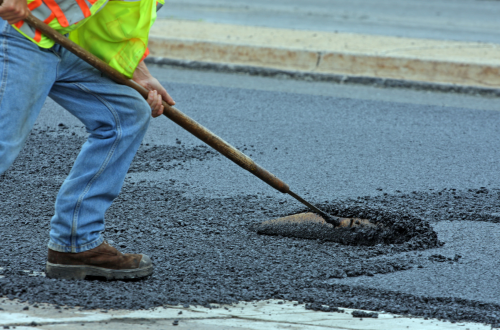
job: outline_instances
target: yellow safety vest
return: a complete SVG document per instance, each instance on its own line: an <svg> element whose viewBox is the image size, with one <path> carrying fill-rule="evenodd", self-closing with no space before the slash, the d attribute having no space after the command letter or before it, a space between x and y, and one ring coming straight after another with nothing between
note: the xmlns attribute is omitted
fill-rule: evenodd
<svg viewBox="0 0 500 330"><path fill-rule="evenodd" d="M149 31L156 18L156 8L164 4L164 0L158 0L158 6L156 0L135 0L131 1L109 0L28 0L28 7L34 16L40 19L53 28L64 34L69 34L69 38L103 60L122 73L131 78L135 69L147 51L147 47ZM43 48L51 48L55 42L22 21L12 26L27 38Z"/></svg>

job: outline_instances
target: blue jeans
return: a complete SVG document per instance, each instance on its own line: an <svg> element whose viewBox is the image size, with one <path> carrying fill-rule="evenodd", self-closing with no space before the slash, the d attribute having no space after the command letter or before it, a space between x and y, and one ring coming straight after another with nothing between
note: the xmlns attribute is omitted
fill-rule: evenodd
<svg viewBox="0 0 500 330"><path fill-rule="evenodd" d="M103 242L104 214L120 191L129 167L145 134L150 120L151 110L149 106L139 93L129 87L116 84L91 66L57 44L50 49L43 49L26 39L4 21L0 19L0 174L6 171L20 152L48 95L51 98L79 119L85 126L89 135L69 175L64 182L58 194L55 206L55 213L51 221L49 249L62 252L81 252L97 247Z"/></svg>

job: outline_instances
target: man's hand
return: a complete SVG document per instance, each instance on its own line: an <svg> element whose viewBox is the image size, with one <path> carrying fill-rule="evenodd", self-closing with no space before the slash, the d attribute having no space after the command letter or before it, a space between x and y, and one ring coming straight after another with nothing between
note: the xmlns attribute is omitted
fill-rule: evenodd
<svg viewBox="0 0 500 330"><path fill-rule="evenodd" d="M30 14L27 4L27 0L4 0L0 7L0 17L5 20L10 24L15 24L24 19Z"/></svg>
<svg viewBox="0 0 500 330"><path fill-rule="evenodd" d="M162 104L162 100L165 100L166 103L173 106L175 102L170 96L165 89L159 82L158 80L151 75L144 62L141 62L137 67L134 73L132 80L149 90L150 90L147 101L150 106L152 110L152 116L157 117L163 114L164 107Z"/></svg>

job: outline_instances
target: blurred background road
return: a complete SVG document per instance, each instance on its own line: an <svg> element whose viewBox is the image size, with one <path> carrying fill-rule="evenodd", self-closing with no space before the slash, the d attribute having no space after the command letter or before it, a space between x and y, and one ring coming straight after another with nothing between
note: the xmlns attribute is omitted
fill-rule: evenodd
<svg viewBox="0 0 500 330"><path fill-rule="evenodd" d="M186 20L202 20L207 22L280 28L334 32L343 32L419 38L500 43L500 1L496 0L354 0L347 1L339 0L217 0L166 0L166 5L159 13L159 18L170 18Z"/></svg>

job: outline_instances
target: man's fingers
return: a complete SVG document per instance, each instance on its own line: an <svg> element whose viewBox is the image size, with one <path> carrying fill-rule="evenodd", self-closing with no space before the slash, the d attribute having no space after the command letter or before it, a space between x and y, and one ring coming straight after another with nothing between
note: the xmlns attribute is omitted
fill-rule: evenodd
<svg viewBox="0 0 500 330"><path fill-rule="evenodd" d="M175 105L175 102L165 89L163 89L159 91L154 90L150 91L148 95L147 101L151 108L153 117L157 117L163 114L164 108L162 101L163 100L168 104L172 106Z"/></svg>
<svg viewBox="0 0 500 330"><path fill-rule="evenodd" d="M153 90L149 92L147 102L151 109L153 117L154 116L156 112L155 111L157 100L157 92Z"/></svg>
<svg viewBox="0 0 500 330"><path fill-rule="evenodd" d="M25 19L30 13L27 6L27 2L14 2L16 3L9 2L4 4L0 6L0 17L5 20L10 24L15 24L20 21Z"/></svg>
<svg viewBox="0 0 500 330"><path fill-rule="evenodd" d="M9 13L10 14L3 15L3 17L2 18L8 22L10 24L15 24L22 20L26 18L24 15L13 14Z"/></svg>
<svg viewBox="0 0 500 330"><path fill-rule="evenodd" d="M164 107L162 103L162 96L156 91L154 90L149 92L147 102L151 108L152 114L153 117L157 117L163 114Z"/></svg>
<svg viewBox="0 0 500 330"><path fill-rule="evenodd" d="M172 106L175 105L175 102L165 89L164 89L160 91L160 94L165 102L170 105Z"/></svg>
<svg viewBox="0 0 500 330"><path fill-rule="evenodd" d="M154 91L150 91L148 94L147 102L151 108L152 110L153 108L153 104L155 101L154 95Z"/></svg>
<svg viewBox="0 0 500 330"><path fill-rule="evenodd" d="M164 107L162 103L162 96L160 95L158 95L157 100L156 111L156 115L155 117L162 115Z"/></svg>

